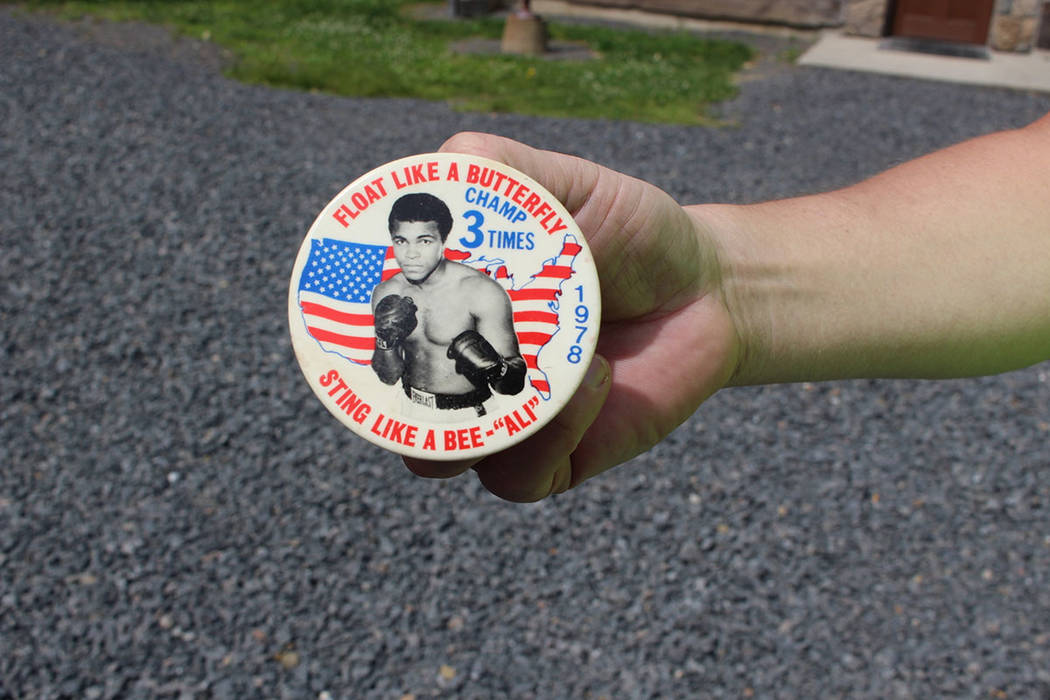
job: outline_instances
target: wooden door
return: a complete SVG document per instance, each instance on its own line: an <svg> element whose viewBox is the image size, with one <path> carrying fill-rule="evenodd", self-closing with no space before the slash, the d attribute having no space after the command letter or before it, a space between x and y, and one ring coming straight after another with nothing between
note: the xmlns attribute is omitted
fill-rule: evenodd
<svg viewBox="0 0 1050 700"><path fill-rule="evenodd" d="M896 0L893 17L892 35L977 44L986 44L995 0Z"/></svg>

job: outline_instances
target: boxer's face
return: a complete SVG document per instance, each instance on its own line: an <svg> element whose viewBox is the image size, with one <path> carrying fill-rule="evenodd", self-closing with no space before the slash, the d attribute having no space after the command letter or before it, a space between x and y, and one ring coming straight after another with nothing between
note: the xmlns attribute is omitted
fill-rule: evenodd
<svg viewBox="0 0 1050 700"><path fill-rule="evenodd" d="M395 222L391 235L395 257L398 262L405 277L408 281L417 283L426 280L443 258L443 244L437 223L433 221L413 222Z"/></svg>

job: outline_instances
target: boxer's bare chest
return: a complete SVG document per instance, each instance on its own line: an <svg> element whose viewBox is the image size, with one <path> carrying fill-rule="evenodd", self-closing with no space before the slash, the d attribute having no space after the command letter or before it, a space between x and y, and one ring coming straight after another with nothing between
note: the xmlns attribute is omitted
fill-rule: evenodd
<svg viewBox="0 0 1050 700"><path fill-rule="evenodd" d="M468 300L458 297L455 288L422 289L409 285L410 289L405 289L401 294L412 297L416 306L417 326L405 341L405 373L403 378L412 386L423 390L444 393L462 393L473 388L468 379L455 372L454 362L447 357L447 350L453 339L465 330L474 328L476 323Z"/></svg>
<svg viewBox="0 0 1050 700"><path fill-rule="evenodd" d="M438 346L443 352L455 337L465 330L472 329L476 326L471 300L463 295L462 285L452 280L446 283L432 288L420 288L409 284L401 293L412 298L417 308L417 326L407 340L411 343L427 346Z"/></svg>
<svg viewBox="0 0 1050 700"><path fill-rule="evenodd" d="M417 303L418 326L415 332L422 336L419 340L446 348L456 336L465 330L473 328L475 324L468 305L464 300L452 300L428 299Z"/></svg>

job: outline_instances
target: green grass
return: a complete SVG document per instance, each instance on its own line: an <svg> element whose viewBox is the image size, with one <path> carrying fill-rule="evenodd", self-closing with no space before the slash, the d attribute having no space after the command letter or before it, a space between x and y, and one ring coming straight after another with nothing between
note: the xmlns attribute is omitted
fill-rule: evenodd
<svg viewBox="0 0 1050 700"><path fill-rule="evenodd" d="M228 73L241 81L354 96L408 97L446 101L460 109L546 115L696 124L705 122L705 105L733 96L732 76L752 54L746 45L700 38L686 33L656 33L572 24L550 24L550 34L553 41L584 42L598 57L587 61L552 60L495 54L481 55L452 52L450 44L472 38L499 40L504 22L496 17L477 20L420 20L403 10L415 0L131 0L29 0L28 8L55 8L64 18L91 14L112 20L139 20L168 26L190 37L206 38L230 50L236 58ZM431 3L447 6L446 0Z"/></svg>

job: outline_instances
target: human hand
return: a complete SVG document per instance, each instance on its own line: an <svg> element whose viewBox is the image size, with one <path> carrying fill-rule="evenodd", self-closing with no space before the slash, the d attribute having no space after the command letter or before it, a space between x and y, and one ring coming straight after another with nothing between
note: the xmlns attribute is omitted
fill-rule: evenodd
<svg viewBox="0 0 1050 700"><path fill-rule="evenodd" d="M693 413L702 401L723 386L733 373L740 353L740 341L721 294L721 273L716 244L708 229L659 188L582 159L537 149L500 137L464 132L447 141L440 150L480 156L503 162L533 177L564 204L589 242L597 267L602 293L602 321L596 355L578 391L557 417L526 440L480 460L431 461L405 457L406 466L419 476L444 478L454 476L473 466L484 486L504 499L529 502L563 491L650 448Z"/></svg>

